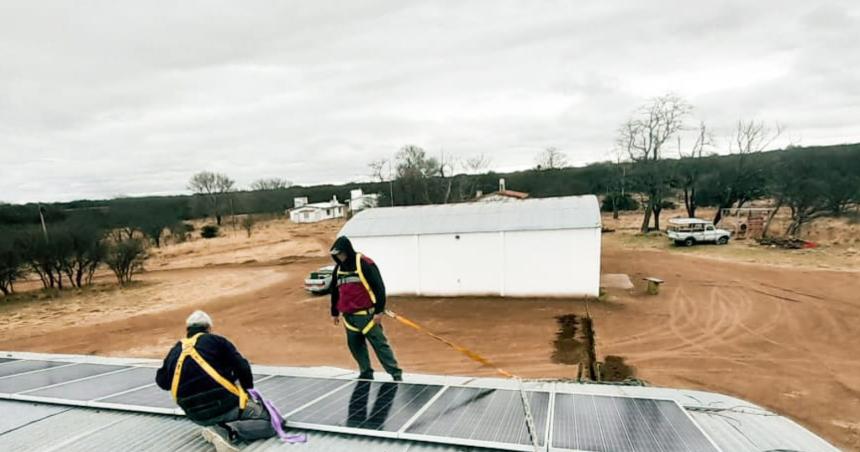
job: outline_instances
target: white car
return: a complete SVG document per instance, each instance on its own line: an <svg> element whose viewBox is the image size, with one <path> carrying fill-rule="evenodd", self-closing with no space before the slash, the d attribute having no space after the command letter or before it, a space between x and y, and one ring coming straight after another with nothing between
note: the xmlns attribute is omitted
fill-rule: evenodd
<svg viewBox="0 0 860 452"><path fill-rule="evenodd" d="M669 239L674 241L678 245L682 245L691 246L697 243L709 242L724 245L728 243L731 235L729 231L722 229L716 228L711 221L694 218L676 218L669 220L669 226L667 229L667 235Z"/></svg>
<svg viewBox="0 0 860 452"><path fill-rule="evenodd" d="M308 278L304 280L304 289L312 294L323 295L327 293L332 279L332 274L334 270L334 265L319 268L318 270L311 272Z"/></svg>

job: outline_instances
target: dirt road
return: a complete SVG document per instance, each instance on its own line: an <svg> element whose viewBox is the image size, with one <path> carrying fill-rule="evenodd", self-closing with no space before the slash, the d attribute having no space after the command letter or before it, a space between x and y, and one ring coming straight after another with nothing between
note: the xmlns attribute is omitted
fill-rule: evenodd
<svg viewBox="0 0 860 452"><path fill-rule="evenodd" d="M626 292L611 292L609 301L590 304L600 357L615 355L636 368L637 375L655 385L702 389L731 394L763 405L795 419L841 447L860 449L860 356L856 342L860 320L860 272L826 271L735 263L661 250L629 250L609 241L604 248L603 272L630 274L635 281L644 276L658 276L666 280L660 295L652 297ZM354 366L344 344L343 330L330 324L327 299L307 296L300 286L306 272L331 262L319 252L316 257L181 270L182 281L199 281L221 271L243 282L251 272L264 272L266 284L247 283L216 296L192 297L120 319L105 321L89 317L73 326L49 322L33 323L29 328L3 328L0 349L160 358L183 332L183 320L193 309L204 308L214 316L217 331L231 338L253 362L264 364ZM395 299L390 306L435 331L492 358L498 365L524 377L574 377L577 367L558 363L554 358L558 316L585 313L582 300L423 299ZM385 326L406 371L492 376L492 369L482 368L435 341L387 320ZM175 269L147 273L146 281L163 285L177 278Z"/></svg>

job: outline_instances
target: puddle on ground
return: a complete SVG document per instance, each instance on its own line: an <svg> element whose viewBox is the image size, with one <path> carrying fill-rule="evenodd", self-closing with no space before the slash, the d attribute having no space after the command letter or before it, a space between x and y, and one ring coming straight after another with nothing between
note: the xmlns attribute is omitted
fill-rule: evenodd
<svg viewBox="0 0 860 452"><path fill-rule="evenodd" d="M635 378L635 369L624 362L624 358L619 356L609 355L605 357L605 361L601 367L602 381L623 381L628 378Z"/></svg>
<svg viewBox="0 0 860 452"><path fill-rule="evenodd" d="M554 342L554 351L551 358L554 363L575 365L585 360L586 355L586 341L581 333L579 316L572 314L555 317L559 327Z"/></svg>
<svg viewBox="0 0 860 452"><path fill-rule="evenodd" d="M594 325L591 318L572 314L555 317L558 327L554 343L554 350L551 356L552 362L560 364L573 365L581 365L578 370L577 377L589 380L599 379L603 381L623 381L628 378L635 378L635 369L625 363L623 357L611 355L605 357L605 362L598 363L596 354ZM600 371L598 377L596 369L599 365Z"/></svg>

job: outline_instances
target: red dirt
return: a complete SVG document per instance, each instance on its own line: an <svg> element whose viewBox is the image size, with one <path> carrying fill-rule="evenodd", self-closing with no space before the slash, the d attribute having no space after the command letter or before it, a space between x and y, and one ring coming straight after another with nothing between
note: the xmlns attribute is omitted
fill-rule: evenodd
<svg viewBox="0 0 860 452"><path fill-rule="evenodd" d="M860 330L860 273L784 268L726 262L661 250L623 250L613 245L604 248L603 272L629 274L636 283L644 276L656 276L666 280L658 296L613 292L608 302L590 302L600 359L614 354L636 369L636 375L656 385L710 390L730 394L764 405L796 420L844 449L860 449L857 420L860 416L860 359L856 339ZM204 308L212 314L217 332L229 336L254 363L301 366L324 365L355 367L345 346L343 328L331 326L327 298L309 297L301 289L304 274L330 261L320 257L268 266L284 274L283 279L264 288L183 307L129 317L124 320L62 328L9 329L1 333L0 349L124 356L160 357L183 332L183 320L193 309ZM583 300L440 299L393 299L391 308L495 361L499 366L525 377L576 377L576 367L552 362L558 315L585 313ZM409 372L492 375L493 370L481 367L435 341L387 319L385 325L403 366ZM229 266L230 271L241 272L267 264ZM184 279L210 269L183 270ZM146 279L157 280L159 272L151 272Z"/></svg>

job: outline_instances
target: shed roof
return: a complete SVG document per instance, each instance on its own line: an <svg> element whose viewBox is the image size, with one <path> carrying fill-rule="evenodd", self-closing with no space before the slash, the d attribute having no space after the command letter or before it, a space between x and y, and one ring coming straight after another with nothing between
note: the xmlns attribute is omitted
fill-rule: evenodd
<svg viewBox="0 0 860 452"><path fill-rule="evenodd" d="M712 224L712 222L707 220L696 218L670 218L668 221L673 224L685 225L694 224Z"/></svg>
<svg viewBox="0 0 860 452"><path fill-rule="evenodd" d="M392 236L482 232L555 230L601 228L601 220L597 198L593 195L527 199L514 203L473 203L379 208L367 210L357 214L341 229L340 234L352 237Z"/></svg>

